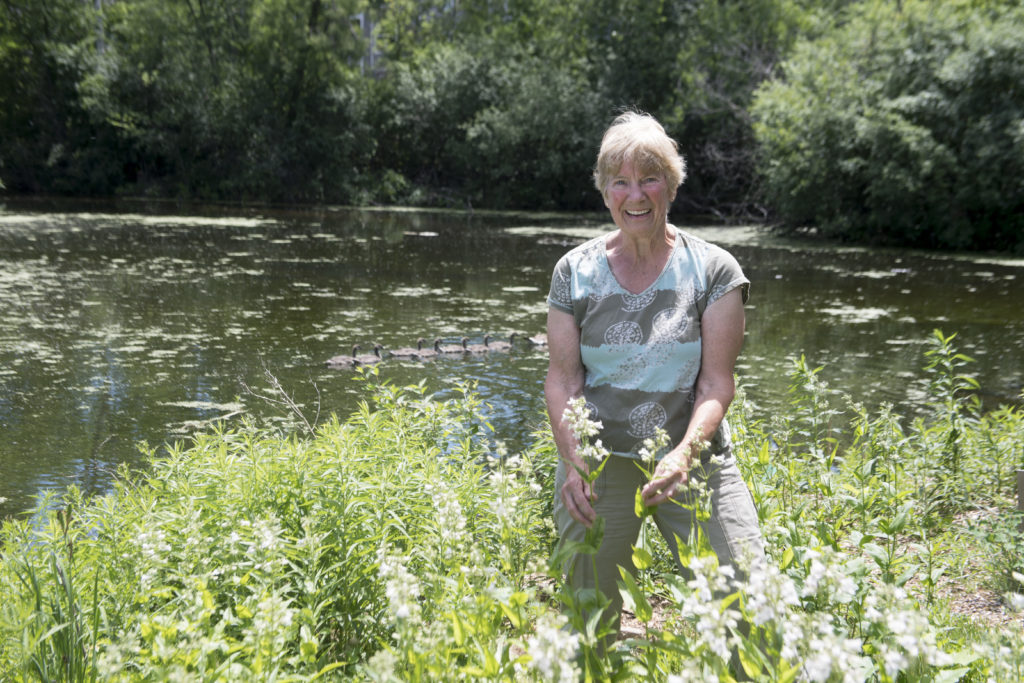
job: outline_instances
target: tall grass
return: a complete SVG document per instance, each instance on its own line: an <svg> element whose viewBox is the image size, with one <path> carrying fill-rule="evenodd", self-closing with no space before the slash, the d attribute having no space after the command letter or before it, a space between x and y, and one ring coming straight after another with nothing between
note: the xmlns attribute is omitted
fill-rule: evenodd
<svg viewBox="0 0 1024 683"><path fill-rule="evenodd" d="M889 405L870 411L833 391L804 358L794 362L788 414L767 419L741 396L733 407L737 452L757 502L770 559L741 578L721 569L698 538L681 550L688 575L677 576L657 534L644 534L634 554L636 578L625 572L620 588L644 631L604 648L608 625L592 622L601 595L570 592L557 572L567 548L558 548L550 519L555 449L545 428L524 453L508 454L487 425L486 408L469 386L451 400L432 399L422 385L401 388L367 379L367 401L344 423L334 418L302 437L249 424L219 428L157 453L145 473L121 472L112 494L86 500L74 488L25 519L5 523L0 533L0 680L365 680L388 681L627 679L631 680L896 681L1017 681L1024 673L1024 643L1019 616L1001 627L957 616L948 609L954 593L986 588L1004 594L1007 614L1020 603L1022 537L1013 517L1013 471L1024 464L1024 416L1010 406L981 415L953 338L936 333L925 362L931 379L928 418L904 421Z"/></svg>

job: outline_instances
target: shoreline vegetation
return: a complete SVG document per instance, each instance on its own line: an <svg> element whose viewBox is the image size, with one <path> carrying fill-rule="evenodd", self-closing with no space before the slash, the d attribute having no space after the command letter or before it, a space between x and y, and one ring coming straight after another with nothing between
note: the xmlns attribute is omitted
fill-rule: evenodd
<svg viewBox="0 0 1024 683"><path fill-rule="evenodd" d="M787 413L765 416L740 393L730 412L738 459L756 501L769 555L768 567L742 579L721 571L699 536L681 547L689 575L677 576L657 533L644 533L632 559L638 571L620 582L632 626L613 648L599 647L608 625L584 618L603 598L592 591L573 594L561 583L559 567L568 555L588 547L557 548L551 520L552 480L557 455L543 416L536 415L535 443L521 453L507 453L487 422L487 407L468 384L447 401L432 398L423 384L403 387L382 383L372 369L358 373L368 397L350 417L288 432L251 424L221 425L183 445L144 449L152 459L145 473L122 469L111 494L87 499L75 489L0 527L0 677L5 680L120 681L151 680L371 681L732 680L731 652L750 679L765 681L1016 681L1024 679L1024 538L1015 506L1015 471L1024 465L1024 413L1015 407L981 413L966 357L955 348L955 337L936 331L923 361L930 376L927 417L904 420L885 404L871 410L827 386L803 358L793 360ZM1002 596L1001 616L987 622L953 610L953 595L981 590ZM601 524L586 542L598 543Z"/></svg>
<svg viewBox="0 0 1024 683"><path fill-rule="evenodd" d="M0 190L15 195L51 194L74 197L138 196L190 200L560 211L604 210L590 176L602 130L615 115L631 107L654 115L680 145L690 173L672 208L675 216L712 215L722 220L765 222L787 232L815 231L838 240L868 245L1018 253L1024 251L1024 138L1020 133L1024 95L1024 9L1017 0L690 0L686 2L493 0L236 0L232 2L169 3L164 0L51 0L0 3Z"/></svg>

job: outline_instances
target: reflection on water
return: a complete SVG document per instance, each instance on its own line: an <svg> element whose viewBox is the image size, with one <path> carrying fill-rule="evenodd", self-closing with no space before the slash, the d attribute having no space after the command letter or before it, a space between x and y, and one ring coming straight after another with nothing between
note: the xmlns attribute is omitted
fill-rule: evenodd
<svg viewBox="0 0 1024 683"><path fill-rule="evenodd" d="M280 381L308 417L348 412L364 394L352 372L326 369L325 359L360 345L414 346L417 337L480 341L484 334L534 333L543 330L549 274L557 258L570 247L609 228L603 217L357 210L188 209L46 206L9 203L0 214L0 499L0 514L10 514L29 506L33 495L74 482L89 491L104 491L118 462L137 463L139 441L156 445L183 438L219 419L234 420L244 413L286 422L286 412L246 392L269 393L268 371ZM790 360L804 353L811 365L828 365L821 375L830 385L871 406L886 399L911 410L923 393L923 352L933 328L958 333L959 348L979 360L973 367L992 403L1015 399L1024 376L1024 316L1012 293L1024 271L1021 261L809 246L785 242L752 228L692 228L694 232L731 249L753 282L746 345L738 370L753 402L767 413L784 408ZM511 352L476 357L446 356L430 362L389 360L380 366L380 376L401 385L423 380L430 391L448 395L461 380L477 381L499 437L516 448L542 420L541 384L546 367L545 352L525 345Z"/></svg>

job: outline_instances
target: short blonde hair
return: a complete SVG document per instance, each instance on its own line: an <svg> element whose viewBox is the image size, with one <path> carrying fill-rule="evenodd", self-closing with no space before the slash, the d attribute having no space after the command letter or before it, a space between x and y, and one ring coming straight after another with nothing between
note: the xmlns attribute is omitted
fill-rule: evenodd
<svg viewBox="0 0 1024 683"><path fill-rule="evenodd" d="M594 172L594 184L604 197L609 182L618 172L625 160L632 161L642 174L658 173L664 176L670 189L674 193L686 178L685 160L678 151L678 145L665 131L662 125L652 116L633 111L618 115L604 134Z"/></svg>

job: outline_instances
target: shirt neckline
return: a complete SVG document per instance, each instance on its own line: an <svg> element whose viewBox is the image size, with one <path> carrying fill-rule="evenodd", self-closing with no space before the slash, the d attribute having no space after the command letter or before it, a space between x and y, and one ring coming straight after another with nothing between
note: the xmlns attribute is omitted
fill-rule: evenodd
<svg viewBox="0 0 1024 683"><path fill-rule="evenodd" d="M634 293L622 284L619 280L611 266L607 251L607 241L612 233L607 234L601 238L601 256L608 271L616 285L620 290L629 296L639 297L645 294L655 287L664 276L669 267L677 250L680 246L681 240L680 230L671 224L666 225L671 231L673 238L673 244L665 263L659 273L651 283L645 289L640 292Z"/></svg>

